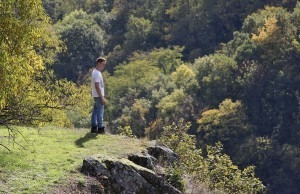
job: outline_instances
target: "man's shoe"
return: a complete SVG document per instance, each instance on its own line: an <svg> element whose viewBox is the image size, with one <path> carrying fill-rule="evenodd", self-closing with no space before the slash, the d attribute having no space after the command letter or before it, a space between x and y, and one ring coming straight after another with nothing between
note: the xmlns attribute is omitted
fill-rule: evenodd
<svg viewBox="0 0 300 194"><path fill-rule="evenodd" d="M97 133L100 134L104 134L105 132L104 128L105 129L104 125L103 127L98 128L98 129Z"/></svg>
<svg viewBox="0 0 300 194"><path fill-rule="evenodd" d="M91 129L91 133L97 133L97 126L92 126Z"/></svg>

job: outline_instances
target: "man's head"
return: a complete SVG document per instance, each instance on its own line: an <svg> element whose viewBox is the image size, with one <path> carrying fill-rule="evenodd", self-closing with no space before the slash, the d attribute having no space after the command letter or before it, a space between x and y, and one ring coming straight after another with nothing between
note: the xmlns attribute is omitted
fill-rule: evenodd
<svg viewBox="0 0 300 194"><path fill-rule="evenodd" d="M102 57L98 57L100 58L97 58L96 63L96 68L101 71L102 70L105 68L106 63L106 59Z"/></svg>

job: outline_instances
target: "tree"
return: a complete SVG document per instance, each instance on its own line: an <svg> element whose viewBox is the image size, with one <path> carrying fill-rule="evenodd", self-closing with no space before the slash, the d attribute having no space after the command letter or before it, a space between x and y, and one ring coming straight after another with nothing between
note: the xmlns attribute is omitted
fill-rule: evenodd
<svg viewBox="0 0 300 194"><path fill-rule="evenodd" d="M153 66L149 58L147 53L137 52L139 53L135 53L133 57L129 59L129 62L118 66L114 73L114 76L109 76L107 81L108 85L108 95L112 106L109 107L110 113L114 119L116 127L121 126L119 124L130 123L127 116L131 115L131 111L135 102L135 100L143 98L148 99L152 92L150 88L157 84L159 82L158 77L160 73L159 68ZM130 126L133 131L137 130L144 130L142 129L136 129ZM121 118L122 115L127 117ZM141 105L142 107L148 103ZM148 121L145 122L148 123Z"/></svg>
<svg viewBox="0 0 300 194"><path fill-rule="evenodd" d="M166 75L170 74L175 71L178 66L182 64L182 54L183 48L181 47L176 46L170 49L158 48L160 49L153 49L153 50L150 54L150 60L152 61L152 65L160 68L163 72Z"/></svg>
<svg viewBox="0 0 300 194"><path fill-rule="evenodd" d="M203 10L203 0L187 1L176 0L169 4L167 8L166 7L166 12L171 19L168 25L166 25L165 30L167 34L165 38L168 44L174 45L178 45L186 48L184 52L186 58L188 58L192 60L204 54L207 54L207 51L202 51L208 48L208 44L199 49L199 45L204 45L203 42L207 40L212 43L211 38L212 40L213 35L212 33L208 33L207 29L207 25L203 25L203 22L207 20L205 16L205 12ZM210 36L203 37L204 33L210 34ZM188 53L191 53L189 57Z"/></svg>
<svg viewBox="0 0 300 194"><path fill-rule="evenodd" d="M160 117L168 117L172 116L172 117L178 114L178 111L183 103L183 102L186 97L186 95L182 89L177 89L169 95L161 99L157 106L157 107L159 110Z"/></svg>
<svg viewBox="0 0 300 194"><path fill-rule="evenodd" d="M289 148L299 145L299 77L295 75L299 73L299 36L296 35L299 28L299 4L292 13L280 7L268 7L250 15L245 19L242 30L234 34L234 39L224 46L223 51L227 56L235 58L238 67L237 76L237 80L239 91L237 97L243 101L248 118L248 122L255 126L257 129L254 133L254 137L249 137L241 146L242 149L238 155L242 165L253 163L258 166L256 170L258 175L264 182L269 183L268 192L272 193L291 192L285 186L289 184L288 188L297 188L297 184L293 185L299 178L292 173L297 169L292 170L292 162L287 162L286 157L289 161L293 161L288 154L283 154ZM293 154L297 159L297 150ZM244 152L250 153L245 156ZM269 177L279 177L273 179Z"/></svg>
<svg viewBox="0 0 300 194"><path fill-rule="evenodd" d="M0 42L1 47L0 54L0 87L2 88L0 92L0 125L17 124L25 125L32 124L37 120L44 121L50 119L40 113L47 107L47 103L52 100L43 101L48 95L47 89L40 87L41 74L45 69L44 60L49 62L53 52L57 51L59 43L58 39L54 34L50 25L49 19L44 12L41 2L37 0L20 1L8 0L0 4L1 15L0 18L0 29L1 27ZM49 57L47 61L46 58Z"/></svg>
<svg viewBox="0 0 300 194"><path fill-rule="evenodd" d="M168 4L166 8L166 12L171 19L165 27L167 35L165 36L167 44L183 46L185 47L184 53L184 57L192 61L198 57L212 53L219 45L232 39L232 33L240 29L243 24L244 19L250 14L259 9L262 9L265 5L276 6L284 6L293 9L296 3L296 0L285 1L253 0L199 0L187 1L175 0Z"/></svg>
<svg viewBox="0 0 300 194"><path fill-rule="evenodd" d="M143 18L139 18L132 16L130 16L127 27L127 31L125 35L124 50L125 48L126 53L130 53L133 51L140 50L144 50L144 48L147 48L147 43L146 41L148 37L151 27L151 21L147 19Z"/></svg>
<svg viewBox="0 0 300 194"><path fill-rule="evenodd" d="M40 126L46 123L56 126L73 126L65 112L66 107L70 108L73 105L86 100L84 95L78 95L83 91L75 85L65 80L58 80L55 76L52 71L48 69L53 60L56 52L60 51L60 45L61 43L55 34L49 19L44 12L41 1L35 0L19 1L10 0L0 3L0 9L1 13L0 20L0 81L0 125L5 125L8 129L8 133L13 137L18 131L14 126Z"/></svg>
<svg viewBox="0 0 300 194"><path fill-rule="evenodd" d="M67 15L76 10L80 10L81 9L86 12L90 14L93 14L98 12L101 10L106 10L107 6L105 0L84 0L86 1L78 0L42 0L44 8L46 12L51 18L53 22L57 22L61 20Z"/></svg>
<svg viewBox="0 0 300 194"><path fill-rule="evenodd" d="M258 193L264 191L264 186L260 180L255 177L254 166L249 166L241 170L235 165L233 163L228 155L222 153L223 151L222 143L217 143L213 146L207 146L206 150L207 154L205 156L200 150L196 149L196 142L194 136L187 134L188 129L192 125L189 123L185 123L182 119L177 123L173 123L165 128L159 142L161 142L169 147L177 153L179 157L179 162L174 166L170 168L172 173L176 172L181 176L191 176L196 184L205 183L204 185L213 191L222 191L228 193Z"/></svg>
<svg viewBox="0 0 300 194"><path fill-rule="evenodd" d="M223 149L222 144L218 143L214 146L207 146L207 157L205 161L205 165L207 169L208 173L207 178L208 187L212 190L216 189L224 191L228 193L259 193L265 190L265 187L259 179L255 177L254 166L248 166L242 170L238 169L238 166L234 165L228 155L222 153Z"/></svg>
<svg viewBox="0 0 300 194"><path fill-rule="evenodd" d="M195 62L196 78L199 86L197 95L199 99L205 106L209 105L212 106L216 106L220 103L226 98L230 98L235 96L236 89L235 76L235 72L237 69L237 65L235 61L231 58L225 56L225 55L216 54L214 55L206 56L202 58L197 59Z"/></svg>
<svg viewBox="0 0 300 194"><path fill-rule="evenodd" d="M267 135L269 136L274 135L282 142L290 141L294 142L300 136L296 135L295 127L299 121L299 112L296 108L298 102L297 97L299 89L297 86L299 81L297 77L294 73L298 71L299 48L299 37L295 36L296 30L300 27L293 21L297 21L297 14L290 14L284 8L266 7L266 9L253 14L247 17L244 23L243 28L241 33L236 33L235 39L229 42L225 49L228 54L236 59L238 64L237 81L240 88L239 96L244 102L247 108L248 116L252 123L260 128L257 132L263 136Z"/></svg>
<svg viewBox="0 0 300 194"><path fill-rule="evenodd" d="M172 79L175 83L178 88L183 88L188 91L192 90L192 89L197 87L197 83L196 78L195 80L196 75L193 69L187 65L183 64L176 69L176 71L171 74L171 77Z"/></svg>
<svg viewBox="0 0 300 194"><path fill-rule="evenodd" d="M87 73L89 69L93 67L95 63L95 59L99 56L104 55L104 51L106 42L105 38L106 34L98 25L91 15L88 15L85 11L79 10L81 11L75 11L64 17L64 19L56 24L55 27L62 40L64 41L66 48L65 52L59 53L55 62L53 66L55 73L59 78L66 78L71 81L78 82L82 81L83 76Z"/></svg>
<svg viewBox="0 0 300 194"><path fill-rule="evenodd" d="M225 152L235 157L234 160L239 157L235 155L239 149L239 145L243 144L246 138L253 134L253 127L248 123L248 119L244 111L244 109L240 101L234 102L233 103L230 99L226 99L219 105L219 109L214 109L208 110L202 113L201 117L198 121L199 127L198 129L200 142L202 146L210 145L214 144L219 141L223 144L225 148Z"/></svg>
<svg viewBox="0 0 300 194"><path fill-rule="evenodd" d="M149 118L148 120L151 105L151 101L141 98L143 99L135 99L134 102L130 108L123 109L123 113L120 118L119 121L119 125L124 127L129 126L132 130L133 135L139 137L144 137L145 134L144 134L146 126L149 124Z"/></svg>

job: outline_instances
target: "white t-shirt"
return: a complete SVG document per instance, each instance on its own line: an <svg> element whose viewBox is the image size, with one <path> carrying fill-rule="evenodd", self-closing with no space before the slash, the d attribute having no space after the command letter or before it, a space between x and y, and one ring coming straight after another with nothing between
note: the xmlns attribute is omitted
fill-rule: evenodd
<svg viewBox="0 0 300 194"><path fill-rule="evenodd" d="M91 80L92 96L95 97L99 97L99 96L96 90L95 85L96 82L99 82L100 90L103 97L104 95L104 84L101 72L96 69L94 69L92 73Z"/></svg>

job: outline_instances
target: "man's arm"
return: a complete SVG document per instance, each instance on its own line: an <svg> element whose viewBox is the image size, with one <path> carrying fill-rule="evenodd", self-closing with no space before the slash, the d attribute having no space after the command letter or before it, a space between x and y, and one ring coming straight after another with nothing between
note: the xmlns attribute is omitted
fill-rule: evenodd
<svg viewBox="0 0 300 194"><path fill-rule="evenodd" d="M102 105L106 105L106 100L102 94L100 88L100 83L99 82L95 82L95 87L98 94L100 98Z"/></svg>

